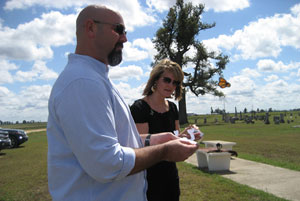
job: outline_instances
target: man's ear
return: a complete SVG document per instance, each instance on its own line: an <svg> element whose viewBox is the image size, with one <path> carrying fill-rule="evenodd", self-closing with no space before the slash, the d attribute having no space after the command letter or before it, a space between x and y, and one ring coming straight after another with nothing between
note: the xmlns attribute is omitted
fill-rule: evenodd
<svg viewBox="0 0 300 201"><path fill-rule="evenodd" d="M94 22L90 19L88 19L85 23L85 31L89 39L90 38L95 38L96 34L96 27Z"/></svg>

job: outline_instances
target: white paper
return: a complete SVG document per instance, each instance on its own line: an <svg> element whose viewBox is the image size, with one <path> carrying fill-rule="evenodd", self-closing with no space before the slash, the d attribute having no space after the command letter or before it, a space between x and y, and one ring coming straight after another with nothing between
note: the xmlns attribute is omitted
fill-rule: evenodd
<svg viewBox="0 0 300 201"><path fill-rule="evenodd" d="M178 137L179 135L179 131L177 130L175 130L173 131L174 135Z"/></svg>
<svg viewBox="0 0 300 201"><path fill-rule="evenodd" d="M185 141L190 143L193 144L197 144L197 142L195 141L193 141L184 137L179 139L182 141Z"/></svg>
<svg viewBox="0 0 300 201"><path fill-rule="evenodd" d="M194 133L197 133L197 130L196 130L193 128L189 129L186 131L188 132L190 136L190 140L194 141L195 138ZM196 132L195 132L195 131L196 131Z"/></svg>

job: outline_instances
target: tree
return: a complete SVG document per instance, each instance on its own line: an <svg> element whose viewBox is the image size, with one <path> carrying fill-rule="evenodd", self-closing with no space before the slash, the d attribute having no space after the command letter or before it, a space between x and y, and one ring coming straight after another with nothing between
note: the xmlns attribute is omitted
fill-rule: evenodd
<svg viewBox="0 0 300 201"><path fill-rule="evenodd" d="M166 18L163 22L163 27L159 28L156 33L156 37L153 42L158 54L154 56L154 64L164 58L168 58L178 63L182 67L190 67L187 69L194 69L191 71L184 71L185 79L183 85L183 94L182 98L179 102L179 119L181 124L187 123L186 98L187 89L197 96L209 93L219 97L224 95L221 91L217 90L217 85L218 81L213 80L213 77L216 73L221 75L226 65L229 61L229 57L221 53L211 52L207 51L202 42L198 41L196 37L200 31L215 27L215 23L209 24L201 22L201 15L204 10L204 5L200 4L197 6L193 6L191 2L185 4L183 0L177 0L175 5L170 9ZM193 51L192 56L187 54L188 51Z"/></svg>

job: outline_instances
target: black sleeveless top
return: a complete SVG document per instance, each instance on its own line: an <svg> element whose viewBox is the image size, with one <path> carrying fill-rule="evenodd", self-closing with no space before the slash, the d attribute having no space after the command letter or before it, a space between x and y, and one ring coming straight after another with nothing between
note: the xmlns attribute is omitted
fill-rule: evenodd
<svg viewBox="0 0 300 201"><path fill-rule="evenodd" d="M157 111L151 109L147 102L141 99L135 101L133 105L130 107L132 115L134 119L135 123L148 123L149 127L149 133L151 134L163 132L172 132L176 129L175 124L175 120L178 120L178 111L176 106L175 103L168 101L169 105L169 111L163 113L155 112Z"/></svg>
<svg viewBox="0 0 300 201"><path fill-rule="evenodd" d="M147 176L148 186L147 197L149 201L154 200L170 200L174 201L179 199L180 192L179 188L179 184L178 171L175 162L163 161L147 169ZM176 129L175 124L175 120L178 120L178 112L176 104L172 102L168 101L169 105L169 111L162 113L152 110L146 101L140 99L136 100L130 108L135 123L148 123L149 127L149 133L152 134L163 132L172 132Z"/></svg>

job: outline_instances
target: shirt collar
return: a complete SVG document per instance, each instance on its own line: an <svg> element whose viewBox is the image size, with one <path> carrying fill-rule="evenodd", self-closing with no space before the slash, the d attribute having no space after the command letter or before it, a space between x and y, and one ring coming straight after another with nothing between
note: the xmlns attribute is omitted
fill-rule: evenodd
<svg viewBox="0 0 300 201"><path fill-rule="evenodd" d="M108 76L109 69L107 65L100 61L99 61L92 57L87 55L83 55L71 53L68 56L69 61L72 60L81 59L79 60L84 60L90 63L94 70L99 73L102 74L106 74L104 75Z"/></svg>

